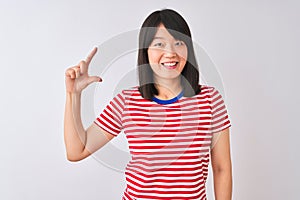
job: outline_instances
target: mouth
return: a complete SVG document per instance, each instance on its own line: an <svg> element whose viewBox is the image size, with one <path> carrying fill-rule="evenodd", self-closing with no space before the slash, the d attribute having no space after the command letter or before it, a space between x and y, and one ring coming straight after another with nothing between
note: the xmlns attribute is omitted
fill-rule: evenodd
<svg viewBox="0 0 300 200"><path fill-rule="evenodd" d="M179 62L164 62L166 63L161 63L161 65L168 69L175 69L177 67L178 63Z"/></svg>

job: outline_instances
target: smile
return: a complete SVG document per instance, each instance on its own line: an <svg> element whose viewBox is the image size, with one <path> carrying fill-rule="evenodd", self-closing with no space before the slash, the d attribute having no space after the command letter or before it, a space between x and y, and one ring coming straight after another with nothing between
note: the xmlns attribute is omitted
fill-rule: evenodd
<svg viewBox="0 0 300 200"><path fill-rule="evenodd" d="M179 62L164 62L166 63L162 63L160 64L169 69L175 69L177 67L178 63Z"/></svg>

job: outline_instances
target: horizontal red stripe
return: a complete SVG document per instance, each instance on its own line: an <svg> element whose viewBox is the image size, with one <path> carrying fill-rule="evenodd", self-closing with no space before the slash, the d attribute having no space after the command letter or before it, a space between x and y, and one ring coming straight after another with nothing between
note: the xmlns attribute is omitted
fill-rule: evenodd
<svg viewBox="0 0 300 200"><path fill-rule="evenodd" d="M182 132L172 133L165 134L160 132L156 134L144 134L142 133L134 135L134 134L127 135L127 139L137 138L146 139L150 137L152 138L157 137L161 138L168 137L196 137L207 136L211 136L211 133L200 132L186 133ZM154 132L153 130L150 132Z"/></svg>
<svg viewBox="0 0 300 200"><path fill-rule="evenodd" d="M167 194L182 196L185 194L194 194L199 192L204 189L204 186L197 188L194 189L196 190L188 191L180 190L176 191L172 190L173 191L164 190L166 191L157 191L157 190L155 191L139 190L130 186L131 185L127 185L127 187L134 191L136 191L138 193L145 193L145 194L153 192L160 194ZM135 195L135 197L140 198L149 198L149 196L147 195ZM138 183L132 182L132 184L136 184ZM160 199L164 197L159 196ZM204 185L204 183L201 184ZM173 195L172 198L173 200ZM127 181L129 181L128 179Z"/></svg>
<svg viewBox="0 0 300 200"><path fill-rule="evenodd" d="M161 179L157 179L146 181L143 179L139 177L134 175L135 174L130 174L130 178L127 178L126 180L139 187L141 187L144 189L156 187L156 188L165 189L171 189L177 187L181 188L185 188L189 189L192 188L196 188L200 186L203 182L200 178L196 178L188 180L171 180ZM188 185L184 184L168 185L168 183L193 183L195 184ZM131 179L132 178L133 178L143 183L143 185L138 183L135 181ZM161 183L155 183L152 182L163 182ZM163 183L167 183L165 185L161 184ZM149 183L153 183L154 184L147 184Z"/></svg>
<svg viewBox="0 0 300 200"><path fill-rule="evenodd" d="M166 123L158 124L145 124L141 123L137 124L134 122L139 122L137 121L132 121L133 123L124 125L124 127L129 128L139 126L144 126L144 127L146 126L154 128L158 127L158 128L179 127L193 127L193 126L198 128L200 126L206 126L210 125L210 122L205 122L189 123L177 123L171 124L164 122Z"/></svg>
<svg viewBox="0 0 300 200"><path fill-rule="evenodd" d="M199 116L187 118L172 119L168 118L161 119L157 118L158 119L144 118L136 118L136 116L130 116L134 118L128 118L123 120L122 123L127 123L132 121L136 121L148 123L155 122L161 122L165 123L174 122L172 123L176 122L180 123L185 122L189 122L197 120L200 121L208 121L212 119L212 117L205 117Z"/></svg>
<svg viewBox="0 0 300 200"><path fill-rule="evenodd" d="M193 165L199 165L203 163L204 162L203 160L195 161L178 161L176 160L168 162L149 163L139 160L135 161L131 161L129 165L132 166L141 165L147 167L165 167L174 165L178 166L177 165L183 166L190 165L192 166Z"/></svg>
<svg viewBox="0 0 300 200"><path fill-rule="evenodd" d="M177 156L171 156L157 157L137 156L133 156L132 161L134 161L138 159L141 159L149 161L167 160L171 160L174 159L178 160L183 159L198 159L200 158L200 154L195 156L190 156L186 155L186 153L182 154L178 154ZM201 155L201 157L204 157L204 155Z"/></svg>
<svg viewBox="0 0 300 200"><path fill-rule="evenodd" d="M155 152L155 155L168 155L177 154L181 154L185 153L183 154L199 153L207 153L210 151L206 149L193 150L185 149L184 150L178 151L179 150L173 151L159 151ZM153 155L153 152L148 152L150 153L144 152L131 152L131 153L133 156L138 155L144 155L142 156L147 155L145 156L149 155Z"/></svg>
<svg viewBox="0 0 300 200"><path fill-rule="evenodd" d="M130 144L146 144L159 143L172 144L184 142L188 142L205 141L209 141L212 139L210 138L200 138L196 137L194 138L180 139L176 139L176 138L172 140L147 140L143 138L140 139L142 140L135 140L130 141Z"/></svg>
<svg viewBox="0 0 300 200"><path fill-rule="evenodd" d="M123 117L132 117L136 116L155 117L169 117L169 118L173 117L190 116L199 116L200 114L205 115L210 115L211 113L211 111L203 111L199 112L199 111L190 112L186 112L171 114L168 112L166 112L162 114L151 113L151 115L149 115L149 113L132 112L129 113L125 111L123 114Z"/></svg>
<svg viewBox="0 0 300 200"><path fill-rule="evenodd" d="M171 112L187 112L194 111L198 109L199 110L210 110L211 108L211 106L206 106L208 105L202 106L200 105L202 104L192 103L191 103L184 106L178 106L173 108L171 107L167 107L169 108L163 107L164 108L159 107L155 109L155 107L151 106L152 107L147 107L145 106L141 107L141 104L136 104L134 108L132 105L133 104L128 104L132 107L126 108L126 111L131 112L131 111L142 112L149 112L153 113L166 112L166 111ZM188 107L188 106L191 108L185 108ZM190 107L190 106L194 106L192 107ZM199 112L198 110L197 112Z"/></svg>
<svg viewBox="0 0 300 200"><path fill-rule="evenodd" d="M165 177L163 176L168 177L176 177L181 176L180 174L173 174L167 173L169 174L163 173L147 174L142 171L127 170L125 173L125 174L131 176L127 173L133 174L131 173L135 174L139 174L139 175L144 177L145 178L154 178L160 176ZM191 173L185 173L181 175L186 177L193 177L198 176L203 174L203 170L199 170L198 172L194 172L195 170L191 171L189 172Z"/></svg>
<svg viewBox="0 0 300 200"><path fill-rule="evenodd" d="M187 131L209 131L210 129L211 128L196 127L198 128L193 127L189 128L171 129L165 129L167 128L161 129L143 129L139 127L140 128L136 128L131 130L126 130L126 124L124 127L125 131L124 132L128 134L129 133L145 132L146 134L146 132L155 133L159 132L162 133L167 132L171 132L169 133L174 132L181 133Z"/></svg>
<svg viewBox="0 0 300 200"><path fill-rule="evenodd" d="M163 149L168 148L166 149L179 148L190 148L203 147L210 146L210 144L189 144L177 145L165 144L167 145L163 145L147 146L137 146L129 145L129 148L132 149L145 149L143 150L150 149L154 149L158 150L159 149Z"/></svg>
<svg viewBox="0 0 300 200"><path fill-rule="evenodd" d="M187 172L190 171L194 171L198 169L202 168L205 166L189 167L178 167L170 166L166 168L166 167L159 168L155 169L156 168L148 169L147 169L144 167L136 165L132 166L131 167L130 162L127 167L127 170L138 173L142 171L142 172L147 173L152 173L156 172L165 171L169 173L172 173L174 171L179 172L183 171ZM210 161L209 160L208 158L206 162ZM205 162L204 160L203 162Z"/></svg>

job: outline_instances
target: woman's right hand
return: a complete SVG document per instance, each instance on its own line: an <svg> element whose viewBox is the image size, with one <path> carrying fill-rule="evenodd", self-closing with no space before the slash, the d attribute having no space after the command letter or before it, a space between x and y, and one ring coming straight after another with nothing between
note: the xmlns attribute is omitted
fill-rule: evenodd
<svg viewBox="0 0 300 200"><path fill-rule="evenodd" d="M83 89L84 89L90 84L94 82L99 82L103 80L100 77L96 76L89 76L88 73L88 68L91 61L97 51L97 48L95 47L86 59L81 61L78 65L68 68L65 73L65 79L66 89L67 93L81 93Z"/></svg>

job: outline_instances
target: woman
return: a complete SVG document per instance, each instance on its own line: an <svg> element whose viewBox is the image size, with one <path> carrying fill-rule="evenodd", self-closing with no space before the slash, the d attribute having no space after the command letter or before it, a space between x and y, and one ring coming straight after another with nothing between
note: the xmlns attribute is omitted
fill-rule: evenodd
<svg viewBox="0 0 300 200"><path fill-rule="evenodd" d="M67 94L66 101L64 134L68 161L75 161L82 160L103 146L123 130L128 140L130 152L132 157L126 168L126 188L122 199L206 199L205 183L207 179L209 159L211 158L214 179L215 199L231 200L232 182L229 135L230 123L224 103L220 94L215 88L199 84L199 73L193 47L190 30L187 24L180 14L172 10L164 9L150 14L144 22L140 31L139 40L138 65L139 77L139 86L124 90L116 96L111 101L88 129L84 130L80 116L80 99L82 90L93 82L101 81L100 77L88 76L88 66L96 52L96 47L88 57L77 65L66 70L66 88Z"/></svg>

